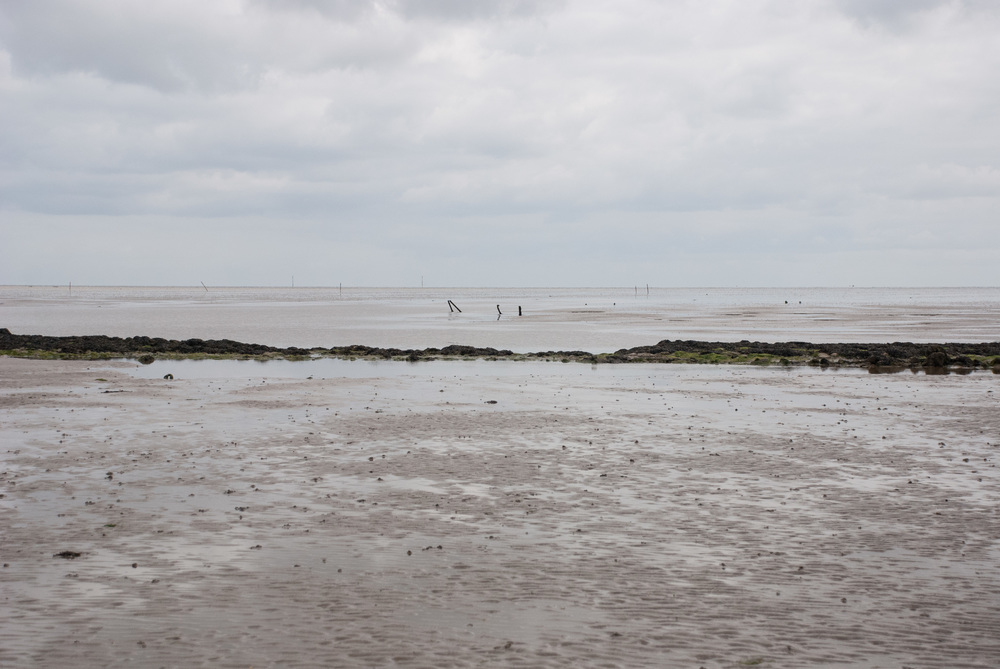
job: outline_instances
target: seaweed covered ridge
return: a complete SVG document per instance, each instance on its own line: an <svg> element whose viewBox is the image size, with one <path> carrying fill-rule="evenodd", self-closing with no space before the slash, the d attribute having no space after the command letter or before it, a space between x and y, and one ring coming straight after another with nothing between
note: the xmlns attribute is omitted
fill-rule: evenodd
<svg viewBox="0 0 1000 669"><path fill-rule="evenodd" d="M515 353L506 349L460 345L419 349L382 348L357 344L344 346L304 348L294 347L283 348L227 340L177 340L140 336L122 338L103 335L71 336L18 335L0 327L0 355L38 358L81 359L134 358L148 363L157 358L272 358L295 359L322 357L418 361L440 359L538 359L597 364L666 363L844 366L893 369L912 368L1000 368L1000 342L924 344L906 342L880 343L859 343L759 342L744 340L737 342L711 342L691 340L663 340L654 345L636 347L598 354L582 351L544 351L532 353Z"/></svg>

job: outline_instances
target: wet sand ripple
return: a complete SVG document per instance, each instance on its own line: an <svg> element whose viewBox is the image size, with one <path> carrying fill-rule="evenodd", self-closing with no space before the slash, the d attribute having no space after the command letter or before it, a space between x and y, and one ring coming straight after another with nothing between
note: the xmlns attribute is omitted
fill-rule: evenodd
<svg viewBox="0 0 1000 669"><path fill-rule="evenodd" d="M899 376L750 369L650 368L649 378L421 377L271 381L256 379L145 380L90 363L0 359L3 468L0 666L442 666L705 666L989 667L1000 661L1000 479L994 464L1000 438L997 377L984 371L961 377ZM80 552L76 559L52 557L63 551Z"/></svg>

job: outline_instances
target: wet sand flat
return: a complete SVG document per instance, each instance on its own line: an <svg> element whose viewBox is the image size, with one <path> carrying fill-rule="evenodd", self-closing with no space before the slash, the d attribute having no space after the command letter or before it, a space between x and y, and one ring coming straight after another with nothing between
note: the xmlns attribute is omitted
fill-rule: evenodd
<svg viewBox="0 0 1000 669"><path fill-rule="evenodd" d="M413 667L519 666L654 667L994 667L1000 665L1000 391L1000 376L981 371L963 376L738 367L629 365L595 373L587 366L516 362L487 365L384 364L371 373L331 378L280 378L222 373L214 377L138 378L131 363L0 359L0 560L0 666Z"/></svg>

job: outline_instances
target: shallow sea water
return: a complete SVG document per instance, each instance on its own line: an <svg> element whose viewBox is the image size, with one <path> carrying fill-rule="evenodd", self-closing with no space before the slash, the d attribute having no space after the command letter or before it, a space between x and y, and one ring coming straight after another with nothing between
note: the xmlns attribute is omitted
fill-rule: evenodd
<svg viewBox="0 0 1000 669"><path fill-rule="evenodd" d="M687 375L694 369L708 377L733 374L723 365L659 365L655 364L597 365L526 360L443 360L410 362L398 360L352 360L332 358L315 358L307 360L157 360L147 365L131 361L115 361L117 371L124 371L134 378L159 379L170 373L176 379L311 379L344 378L363 379L421 377L473 379L477 377L492 378L531 377L544 378L548 381L569 380L584 382L590 379L604 383L610 378L629 382L638 379L675 378L679 375ZM775 375L821 374L835 374L845 370L834 368L775 367L769 368Z"/></svg>
<svg viewBox="0 0 1000 669"><path fill-rule="evenodd" d="M457 344L524 351L583 350L598 354L670 339L841 342L990 342L1000 337L1000 288L706 288L702 289L638 288L286 288L96 287L47 287L0 286L0 325L18 334L148 336L176 339L227 339L275 346L324 347L354 344L402 348L440 347ZM451 311L447 300L453 301L462 311Z"/></svg>

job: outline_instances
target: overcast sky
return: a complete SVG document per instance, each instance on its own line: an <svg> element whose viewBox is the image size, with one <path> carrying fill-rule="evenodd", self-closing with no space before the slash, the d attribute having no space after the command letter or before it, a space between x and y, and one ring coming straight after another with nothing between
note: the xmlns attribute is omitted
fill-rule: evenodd
<svg viewBox="0 0 1000 669"><path fill-rule="evenodd" d="M0 284L273 285L303 285L440 286L841 286L1000 285L1000 3L990 0L616 0L218 0L0 0Z"/></svg>

